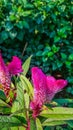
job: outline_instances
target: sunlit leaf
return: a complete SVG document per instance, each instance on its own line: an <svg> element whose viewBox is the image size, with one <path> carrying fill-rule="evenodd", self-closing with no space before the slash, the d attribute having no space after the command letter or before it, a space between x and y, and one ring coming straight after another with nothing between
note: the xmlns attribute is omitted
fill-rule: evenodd
<svg viewBox="0 0 73 130"><path fill-rule="evenodd" d="M37 117L36 120L36 124L37 130L43 130L42 125L39 119Z"/></svg>
<svg viewBox="0 0 73 130"><path fill-rule="evenodd" d="M32 85L29 80L30 79L28 79L23 75L21 75L20 78L22 85L22 86L24 89L25 90L26 90L32 98L33 95L33 89Z"/></svg>
<svg viewBox="0 0 73 130"><path fill-rule="evenodd" d="M30 101L29 96L26 92L24 95L25 100L24 98L25 102L25 106L28 110L29 106L29 99Z"/></svg>
<svg viewBox="0 0 73 130"><path fill-rule="evenodd" d="M46 126L53 126L66 124L66 122L64 121L46 121L48 122L44 121L45 122L41 125Z"/></svg>
<svg viewBox="0 0 73 130"><path fill-rule="evenodd" d="M73 120L73 108L59 107L54 107L54 109L53 107L51 111L51 109L42 111L40 115L40 116L48 118L46 121L51 121L56 120L54 121L59 120Z"/></svg>
<svg viewBox="0 0 73 130"><path fill-rule="evenodd" d="M24 91L21 83L18 77L17 84L17 95L16 99L13 104L12 109L12 113L16 111L18 111L24 109L25 104L24 106L25 102L24 104Z"/></svg>
<svg viewBox="0 0 73 130"><path fill-rule="evenodd" d="M23 66L22 66L24 71L23 74L26 75L29 69L30 64L32 56L31 56L24 62Z"/></svg>

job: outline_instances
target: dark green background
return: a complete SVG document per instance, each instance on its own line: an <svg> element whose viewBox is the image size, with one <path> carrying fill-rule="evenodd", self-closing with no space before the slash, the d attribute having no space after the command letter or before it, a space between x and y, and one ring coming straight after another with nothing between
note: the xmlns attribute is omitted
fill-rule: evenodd
<svg viewBox="0 0 73 130"><path fill-rule="evenodd" d="M41 0L43 1L37 0L0 0L0 49L2 50L3 58L4 56L6 62L10 60L13 55L16 55L22 58L23 62L28 56L33 55L31 63L31 67L34 66L38 66L43 69L44 73L51 74L57 78L64 78L68 80L68 86L65 90L65 91L61 93L61 97L73 97L73 33L73 5L73 1L71 0ZM23 51L24 49L24 53L23 55Z"/></svg>

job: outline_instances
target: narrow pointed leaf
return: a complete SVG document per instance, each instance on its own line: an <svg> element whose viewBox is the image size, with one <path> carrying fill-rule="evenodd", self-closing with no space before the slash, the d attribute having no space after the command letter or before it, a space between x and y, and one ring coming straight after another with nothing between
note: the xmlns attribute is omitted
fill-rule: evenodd
<svg viewBox="0 0 73 130"><path fill-rule="evenodd" d="M22 85L23 89L27 91L31 97L32 95L33 97L33 88L30 82L25 76L21 75L20 78Z"/></svg>
<svg viewBox="0 0 73 130"><path fill-rule="evenodd" d="M24 95L25 100L24 98L25 102L25 106L28 110L29 106L29 96L26 92Z"/></svg>
<svg viewBox="0 0 73 130"><path fill-rule="evenodd" d="M50 121L46 122L46 121L41 125L46 126L53 126L66 124L66 122L64 121Z"/></svg>
<svg viewBox="0 0 73 130"><path fill-rule="evenodd" d="M37 130L43 130L42 125L39 119L37 117L36 120L36 124Z"/></svg>
<svg viewBox="0 0 73 130"><path fill-rule="evenodd" d="M51 111L50 109L42 111L40 115L41 116L48 118L47 121L60 120L73 120L73 108L59 107L54 107L54 109L53 107Z"/></svg>
<svg viewBox="0 0 73 130"><path fill-rule="evenodd" d="M16 99L13 104L12 109L12 113L13 113L20 110L24 109L25 104L24 99L24 91L20 80L18 78L17 87L17 95Z"/></svg>
<svg viewBox="0 0 73 130"><path fill-rule="evenodd" d="M32 55L24 62L23 66L22 66L24 71L23 74L26 75L29 69L32 56Z"/></svg>

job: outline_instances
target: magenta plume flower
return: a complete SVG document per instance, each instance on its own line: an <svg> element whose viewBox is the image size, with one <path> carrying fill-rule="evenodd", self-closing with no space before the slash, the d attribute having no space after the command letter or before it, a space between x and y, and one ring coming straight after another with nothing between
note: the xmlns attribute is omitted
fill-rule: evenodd
<svg viewBox="0 0 73 130"><path fill-rule="evenodd" d="M11 83L11 76L13 75L17 75L22 72L22 70L21 61L18 57L14 56L12 61L10 62L8 66L5 64L1 54L0 52L0 89L3 90L6 96L9 97L9 93L11 92L14 93L15 96L14 90L11 88L10 89ZM11 101L12 101L11 97L10 100Z"/></svg>
<svg viewBox="0 0 73 130"><path fill-rule="evenodd" d="M42 107L42 105L51 101L57 92L58 92L62 89L67 85L67 80L61 79L57 80L52 76L46 76L42 71L42 70L37 67L33 67L32 70L32 79L34 87L34 94L33 101L30 103L30 107L33 111L33 117L36 117L40 111Z"/></svg>
<svg viewBox="0 0 73 130"><path fill-rule="evenodd" d="M16 56L13 56L13 57L12 61L8 64L8 68L11 75L19 75L19 72L20 74L23 70L22 69L22 63L20 59Z"/></svg>
<svg viewBox="0 0 73 130"><path fill-rule="evenodd" d="M46 102L51 101L57 92L58 94L59 90L60 92L62 88L63 89L67 84L68 83L67 80L61 79L56 80L53 76L46 76L47 84L47 95Z"/></svg>

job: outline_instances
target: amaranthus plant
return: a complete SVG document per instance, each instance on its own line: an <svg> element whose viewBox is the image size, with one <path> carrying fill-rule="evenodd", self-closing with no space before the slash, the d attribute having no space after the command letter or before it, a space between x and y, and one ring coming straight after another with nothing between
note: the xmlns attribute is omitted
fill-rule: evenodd
<svg viewBox="0 0 73 130"><path fill-rule="evenodd" d="M32 67L31 70L31 78L29 77L28 79L26 75L29 69L31 58L31 56L25 61L23 65L22 64L21 60L16 56L13 56L13 58L11 62L6 65L4 62L4 61L1 54L0 55L0 129L3 130L46 130L47 126L53 126L65 124L71 125L71 120L73 120L73 108L71 108L65 107L60 105L59 101L61 100L64 102L72 102L72 100L66 99L60 99L54 100L54 97L56 93L60 92L63 88L67 86L68 83L67 80L63 79L55 79L53 76L44 74L44 73L40 68L36 67Z"/></svg>

